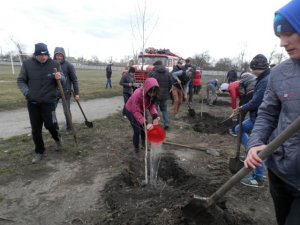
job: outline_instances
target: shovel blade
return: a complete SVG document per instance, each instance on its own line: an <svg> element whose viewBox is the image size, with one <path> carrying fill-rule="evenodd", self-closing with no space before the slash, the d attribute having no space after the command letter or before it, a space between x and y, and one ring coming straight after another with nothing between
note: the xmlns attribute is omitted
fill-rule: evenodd
<svg viewBox="0 0 300 225"><path fill-rule="evenodd" d="M85 124L88 128L93 128L93 123L89 121L88 122L86 119Z"/></svg>
<svg viewBox="0 0 300 225"><path fill-rule="evenodd" d="M210 203L210 199L205 197L194 196L190 202L185 206L182 208L183 214L184 212L185 217L192 219L196 218L198 214L202 211L206 210L211 204Z"/></svg>
<svg viewBox="0 0 300 225"><path fill-rule="evenodd" d="M188 111L190 116L193 117L195 117L196 113L194 109L189 109Z"/></svg>
<svg viewBox="0 0 300 225"><path fill-rule="evenodd" d="M233 174L237 173L240 169L244 167L244 163L241 161L239 157L237 158L230 158L229 161L229 169L232 174Z"/></svg>

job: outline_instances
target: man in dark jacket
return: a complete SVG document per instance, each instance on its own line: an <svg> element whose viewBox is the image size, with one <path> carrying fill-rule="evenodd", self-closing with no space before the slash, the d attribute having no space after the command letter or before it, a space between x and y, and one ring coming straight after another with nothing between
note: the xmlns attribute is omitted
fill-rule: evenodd
<svg viewBox="0 0 300 225"><path fill-rule="evenodd" d="M64 92L66 99L68 109L71 115L70 105L72 92L73 88L74 90L74 96L76 100L79 100L79 89L78 82L74 66L69 62L65 59L65 52L64 48L60 47L56 47L54 51L54 60L56 60L61 66L64 76L66 80L66 84ZM64 107L64 112L66 120L66 129L67 133L70 132L71 128L67 117L67 113L65 108Z"/></svg>
<svg viewBox="0 0 300 225"><path fill-rule="evenodd" d="M132 94L135 87L134 78L135 69L134 67L130 67L128 71L128 72L123 75L122 76L119 83L123 88L123 92L124 106L122 112L123 117L126 118L125 107L126 104L129 98Z"/></svg>
<svg viewBox="0 0 300 225"><path fill-rule="evenodd" d="M42 159L45 148L42 133L43 124L57 144L57 150L60 150L62 144L55 112L57 97L57 80L64 81L64 77L61 74L59 63L49 57L49 53L46 44L42 43L36 43L34 54L32 58L25 61L22 66L17 81L18 86L22 93L26 98L29 115L32 131L32 136L35 146L35 154L32 160L32 163L37 163ZM58 71L59 72L54 72L54 68Z"/></svg>
<svg viewBox="0 0 300 225"><path fill-rule="evenodd" d="M190 81L188 87L188 102L191 106L192 105L193 97L193 81L195 77L196 73L196 67L197 69L196 65L192 64L192 60L191 58L187 58L185 61L185 65L184 68L185 72L190 71Z"/></svg>
<svg viewBox="0 0 300 225"><path fill-rule="evenodd" d="M162 113L164 128L166 131L169 127L169 116L167 106L167 101L169 97L170 89L171 91L172 82L170 73L168 72L166 68L162 63L162 61L158 60L153 64L154 66L153 70L150 72L149 77L152 77L156 79L159 85L160 89L159 94L157 99L157 103L158 107Z"/></svg>
<svg viewBox="0 0 300 225"><path fill-rule="evenodd" d="M257 115L257 111L263 100L264 95L267 85L268 79L270 72L270 70L267 58L263 54L259 54L254 57L250 63L250 68L252 69L252 73L257 76L257 80L254 88L253 95L250 101L236 109L236 110L244 115L248 112L250 118L243 121L242 126L242 132L241 141L245 149L247 149L248 135L253 128ZM263 187L264 164L254 170L252 175L248 176L241 180L241 183L248 186L257 187ZM238 133L239 127L237 125L234 132Z"/></svg>
<svg viewBox="0 0 300 225"><path fill-rule="evenodd" d="M112 71L112 63L108 63L110 64L107 64L106 69L106 77L107 79L105 88L108 88L108 85L111 89L112 87L111 81Z"/></svg>
<svg viewBox="0 0 300 225"><path fill-rule="evenodd" d="M183 71L183 63L182 61L178 61L176 67L175 65L171 73L172 77L172 88L173 106L174 118L177 119L178 117L178 113L183 100L185 101L187 99L188 87L190 81L191 81L188 75L184 69Z"/></svg>

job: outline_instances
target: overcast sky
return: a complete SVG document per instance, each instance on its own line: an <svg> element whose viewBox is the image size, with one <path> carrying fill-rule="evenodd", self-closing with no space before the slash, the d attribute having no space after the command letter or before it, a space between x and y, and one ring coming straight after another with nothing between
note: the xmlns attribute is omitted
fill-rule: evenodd
<svg viewBox="0 0 300 225"><path fill-rule="evenodd" d="M0 30L0 47L3 54L9 51L17 51L10 38L12 38L25 47L26 52L33 53L35 43L42 42L46 43L52 57L55 46L64 47L69 56L89 58L96 56L101 60L108 60L112 57L116 61L128 56L132 56L133 52L139 51L142 47L142 39L138 34L142 29L136 28L137 20L141 22L141 17L137 15L139 11L138 6L143 10L145 1L141 0L53 0L49 1L31 0L9 0L2 4ZM258 53L264 54L268 57L274 48L280 51L279 40L273 33L273 20L275 11L290 1L288 0L186 0L182 1L176 0L146 0L146 20L145 24L147 40L146 47L167 48L185 58L208 51L211 56L216 59L227 57L235 58L245 49L246 58L250 59Z"/></svg>

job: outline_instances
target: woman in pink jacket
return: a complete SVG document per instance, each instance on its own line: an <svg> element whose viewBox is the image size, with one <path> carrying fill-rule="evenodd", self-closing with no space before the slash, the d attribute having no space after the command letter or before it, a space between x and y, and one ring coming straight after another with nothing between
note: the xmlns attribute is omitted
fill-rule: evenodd
<svg viewBox="0 0 300 225"><path fill-rule="evenodd" d="M125 112L127 117L130 122L133 129L133 143L135 152L138 153L140 148L139 146L140 140L140 135L141 137L142 145L146 144L145 143L145 138L144 125L146 124L148 130L153 128L153 125L157 125L160 119L158 116L157 107L155 103L157 99L159 92L159 84L155 78L147 78L143 86L135 90L134 92L128 100L125 106ZM146 117L146 113L147 109L152 117L152 123L147 124Z"/></svg>

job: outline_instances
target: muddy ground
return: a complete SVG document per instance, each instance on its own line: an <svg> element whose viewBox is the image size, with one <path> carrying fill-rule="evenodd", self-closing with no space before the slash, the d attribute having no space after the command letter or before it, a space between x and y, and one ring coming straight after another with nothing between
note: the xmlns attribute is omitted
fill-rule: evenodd
<svg viewBox="0 0 300 225"><path fill-rule="evenodd" d="M222 125L218 123L231 114L230 99L227 95L220 96L215 107L206 106L205 101L201 105L201 95L194 97L195 117L190 117L186 103L182 106L179 119L171 121L170 129L166 134L167 141L188 145L199 149L194 149L163 144L162 147L157 182L145 184L145 176L144 151L134 154L131 139L132 132L127 120L123 119L120 114L113 116L101 121L94 121L94 129L76 126L78 130L79 147L74 146L72 137L64 135L64 144L67 150L60 152L55 152L53 143L51 139L47 142L48 146L44 160L40 164L34 165L30 164L31 149L26 156L27 163L16 172L0 176L0 224L23 225L65 225L69 224L76 225L86 224L93 225L190 225L197 224L208 225L212 224L221 225L275 225L273 208L268 189L267 177L264 187L257 189L244 186L239 183L226 194L221 203L202 212L196 223L183 215L182 209L190 200L194 194L207 198L232 176L228 168L228 161L230 157L234 157L236 139L228 134L228 130L231 126L231 121ZM5 155L0 160L0 168L17 167L13 162L5 161ZM23 141L28 137L22 137L19 141Z"/></svg>

